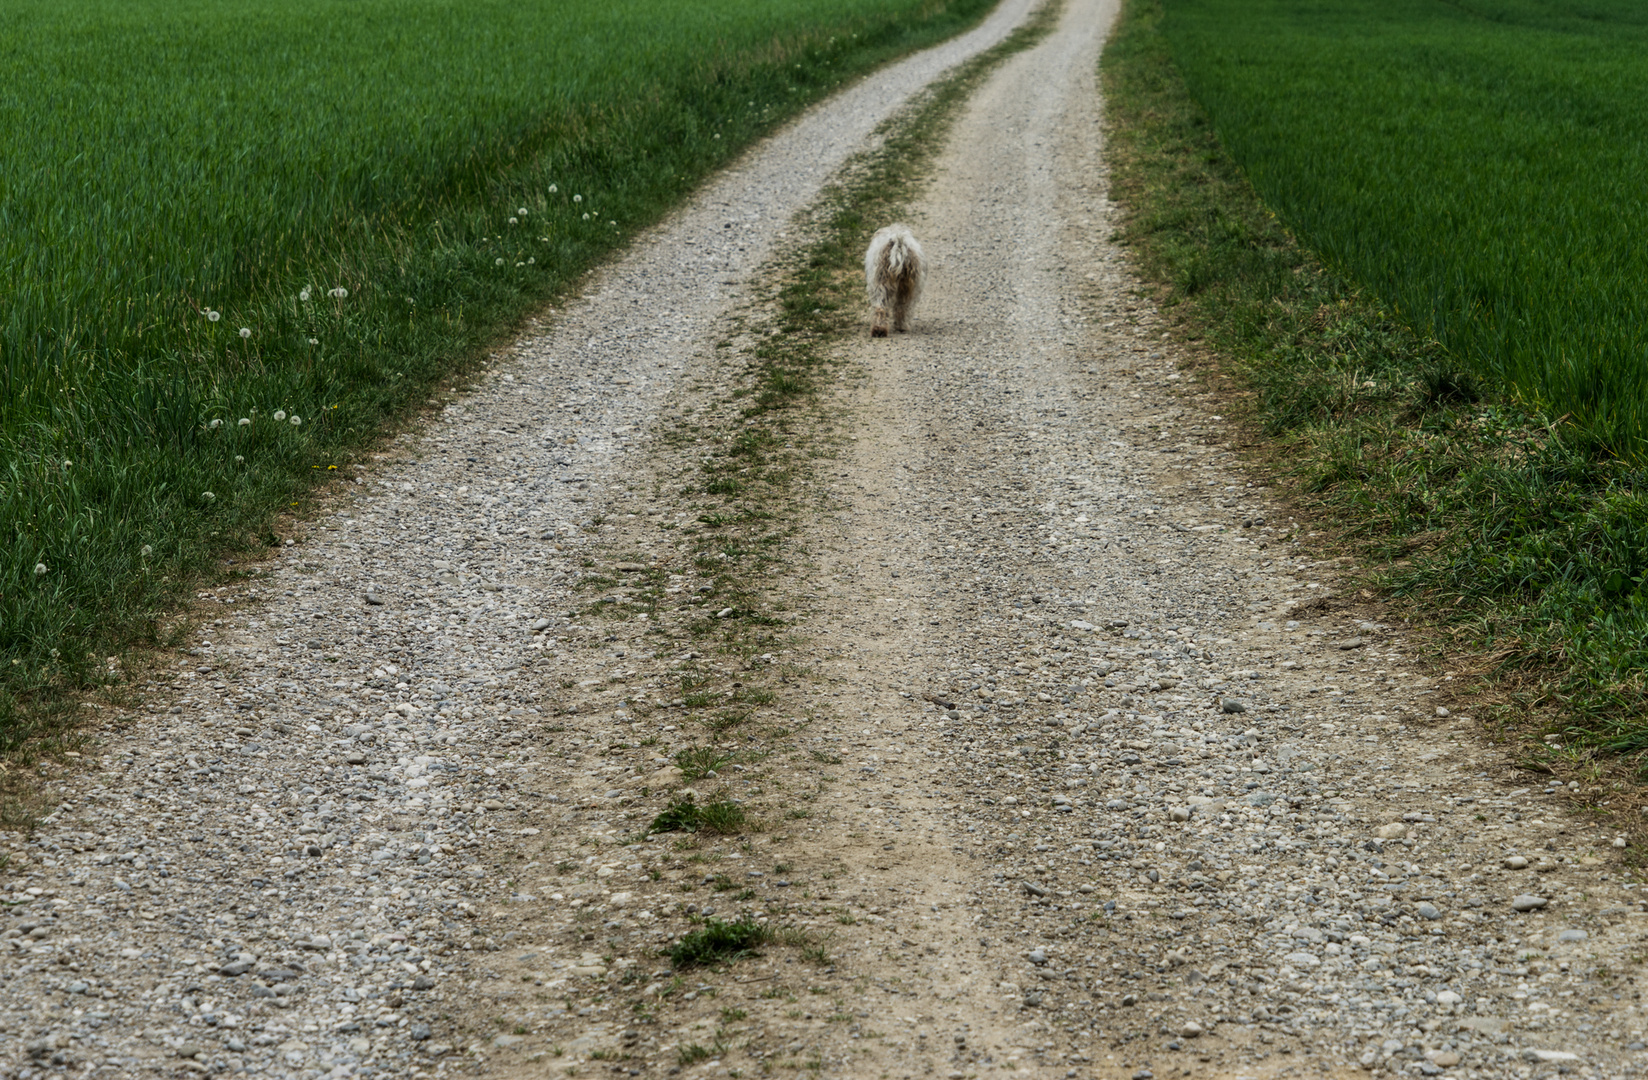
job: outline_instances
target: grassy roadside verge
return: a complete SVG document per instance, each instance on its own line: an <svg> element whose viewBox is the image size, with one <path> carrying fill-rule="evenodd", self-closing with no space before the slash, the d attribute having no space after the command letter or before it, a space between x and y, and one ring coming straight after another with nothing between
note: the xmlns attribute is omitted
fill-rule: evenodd
<svg viewBox="0 0 1648 1080"><path fill-rule="evenodd" d="M1598 454L1559 419L1531 411L1396 318L1377 298L1322 265L1261 202L1179 76L1162 32L1161 0L1128 0L1100 69L1106 96L1114 198L1127 208L1121 233L1177 334L1203 354L1202 371L1263 438L1259 456L1376 568L1372 575L1387 594L1436 626L1448 668L1477 678L1478 696L1523 744L1521 760L1605 801L1622 769L1640 773L1648 757L1648 504L1643 470Z"/></svg>
<svg viewBox="0 0 1648 1080"><path fill-rule="evenodd" d="M168 12L197 33L177 35L220 60L223 46L255 58L198 73L248 95L271 95L270 109L243 107L217 124L273 144L266 152L235 157L229 192L302 188L309 212L183 198L141 168L158 187L128 193L160 225L136 230L152 248L128 258L65 242L48 248L61 263L78 254L98 270L161 267L132 297L74 292L75 320L57 319L48 308L66 295L45 277L53 266L20 259L41 326L58 325L62 335L23 333L14 319L0 340L0 535L0 762L16 767L63 749L81 693L118 684L121 666L108 658L165 643L165 626L194 588L279 542L276 516L298 509L315 485L437 394L458 387L466 369L526 315L575 287L584 274L758 138L867 69L961 31L986 14L989 0L722 9L734 22L693 24L695 53L643 9L586 6L499 17L586 15L636 20L635 34L589 32L604 50L597 65L579 35L548 33L558 49L571 49L580 78L552 86L537 124L511 129L499 115L544 104L510 97L510 76L541 94L550 61L524 32L470 54L438 34L408 33L418 65L438 38L445 68L435 90L458 94L445 76L474 75L482 84L440 104L439 118L487 145L453 147L396 119L406 100L365 92L368 84L413 89L378 35L337 32L334 10L294 2L292 13L324 21L328 32L304 36L276 26L277 45L319 49L298 66L276 48L234 38L234 11ZM333 185L306 154L377 172L361 189ZM37 35L64 48L89 48L121 29L97 18L70 45L46 28ZM365 152L372 131L421 164L399 171ZM330 127L303 110L316 99L350 102ZM57 175L39 198L71 197L81 188ZM194 82L145 81L146 90L187 96ZM186 114L193 99L158 102L160 114ZM296 71L306 90L289 101L279 91ZM349 93L314 93L327 79L344 78ZM122 139L162 156L173 144ZM202 213L222 227L183 228ZM471 11L460 20L472 31L485 20ZM401 19L393 5L373 17Z"/></svg>

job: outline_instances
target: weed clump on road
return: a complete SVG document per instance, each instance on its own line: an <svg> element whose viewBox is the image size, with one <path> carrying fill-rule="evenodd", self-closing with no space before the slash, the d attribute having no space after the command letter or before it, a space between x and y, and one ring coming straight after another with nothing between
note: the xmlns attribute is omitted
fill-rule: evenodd
<svg viewBox="0 0 1648 1080"><path fill-rule="evenodd" d="M673 966L678 969L737 959L760 947L774 943L777 939L776 931L752 918L745 917L731 922L710 918L700 927L684 935L669 951L669 958Z"/></svg>
<svg viewBox="0 0 1648 1080"><path fill-rule="evenodd" d="M701 831L723 835L734 835L742 831L746 824L746 814L740 805L727 800L718 800L700 804L690 794L671 801L664 811L656 816L648 829L651 834L680 831L693 832Z"/></svg>

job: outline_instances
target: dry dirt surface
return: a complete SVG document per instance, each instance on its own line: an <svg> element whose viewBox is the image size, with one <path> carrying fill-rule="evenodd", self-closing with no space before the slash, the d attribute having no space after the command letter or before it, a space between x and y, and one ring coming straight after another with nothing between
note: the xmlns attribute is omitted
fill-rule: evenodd
<svg viewBox="0 0 1648 1080"><path fill-rule="evenodd" d="M35 833L6 837L0 934L0 1075L915 1077L1627 1076L1641 1072L1643 1027L1636 976L1647 919L1610 834L1484 743L1467 694L1416 657L1406 629L1344 595L1350 568L1321 554L1231 456L1226 425L1187 380L1112 235L1095 68L1114 9L1106 0L1070 0L1054 33L1002 65L967 104L909 220L931 258L927 297L908 335L849 341L816 426L823 445L760 585L775 644L762 654L724 646L714 531L687 481L706 452L691 434L735 423L752 321L743 285L796 205L766 206L762 231L733 230L751 196L722 186L660 230L384 461L247 586L203 597L202 634L174 671L148 682L145 710L110 721L93 764L56 782L62 805ZM669 950L727 923L760 928L753 950L696 966ZM690 792L696 806L743 812L742 827L647 830ZM694 297L692 259L728 228L704 259L724 297ZM761 185L767 147L727 181ZM1020 10L1003 13L967 50L999 38Z"/></svg>

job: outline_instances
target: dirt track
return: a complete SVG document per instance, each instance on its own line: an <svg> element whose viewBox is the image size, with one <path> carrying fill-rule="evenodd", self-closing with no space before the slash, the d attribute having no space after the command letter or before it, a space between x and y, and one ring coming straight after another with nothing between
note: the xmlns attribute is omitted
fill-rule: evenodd
<svg viewBox="0 0 1648 1080"><path fill-rule="evenodd" d="M692 596L709 577L680 556L695 506L674 493L699 449L667 441L656 417L705 416L724 406L737 364L714 358L723 325L685 326L642 395L649 417L580 445L543 426L542 377L589 342L578 306L502 364L484 392L419 436L407 459L496 455L503 472L530 478L551 443L588 450L563 527L477 530L449 564L408 562L388 578L289 561L266 589L312 580L348 599L367 582L427 632L363 623L389 671L290 718L272 704L246 732L327 764L326 774L241 789L275 852L284 814L317 851L262 870L246 903L191 915L123 866L162 865L167 822L138 805L95 825L93 783L68 781L65 813L24 848L9 883L22 915L71 896L41 939L11 936L19 960L1 993L35 1051L12 1056L25 1070L100 1060L105 1074L197 1071L213 1060L266 1075L719 1075L1201 1077L1410 1073L1493 1076L1633 1074L1642 1030L1635 976L1640 907L1604 833L1568 817L1485 746L1447 674L1418 667L1402 631L1344 607L1339 574L1232 462L1222 418L1204 412L1110 236L1095 68L1112 4L1072 0L1056 33L1001 67L968 106L910 220L932 259L927 300L908 336L850 341L830 407L848 430L813 485L818 502L772 595L800 612L776 700L756 710L759 734L704 735L675 696L686 669L732 692L761 661L660 646L654 626L565 617L577 575L645 558L675 595ZM761 808L764 830L732 839L635 835L680 789L671 754L706 741L741 755L695 786ZM726 966L673 973L658 952L705 915L756 914L805 937ZM315 531L302 557L321 560L333 526L366 543L417 534L429 498L397 487L424 475L410 461L387 465L380 493ZM137 731L110 749L105 791L131 790L134 760L168 751ZM102 988L125 1053L101 1049L77 1006ZM97 870L97 838L148 827L155 839L119 849L112 871ZM488 589L453 605L469 622L436 625L442 587ZM152 901L93 901L113 872ZM210 745L209 718L186 712L171 737ZM605 280L642 295L648 279L618 267ZM148 997L147 1019L118 1020L121 1005ZM245 666L269 644L247 629ZM1526 915L1511 908L1521 893L1547 902ZM592 388L587 408L630 391ZM476 521L502 517L475 498Z"/></svg>

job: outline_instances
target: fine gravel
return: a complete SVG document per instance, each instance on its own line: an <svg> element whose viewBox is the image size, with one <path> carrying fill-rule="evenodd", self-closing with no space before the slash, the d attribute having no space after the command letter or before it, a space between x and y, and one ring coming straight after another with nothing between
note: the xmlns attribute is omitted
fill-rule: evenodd
<svg viewBox="0 0 1648 1080"><path fill-rule="evenodd" d="M148 691L148 712L112 722L95 766L60 781L62 807L34 834L9 838L0 947L0 1075L665 1075L1170 1077L1638 1075L1644 1047L1636 966L1647 916L1609 833L1484 743L1467 693L1419 657L1411 633L1342 584L1353 567L1322 555L1269 491L1238 468L1225 422L1189 379L1111 236L1095 69L1112 2L1069 0L1057 31L990 77L961 116L910 221L931 259L926 300L907 336L847 342L826 412L851 426L812 480L825 505L784 548L791 573L770 586L793 620L782 656L705 655L668 618L594 624L574 587L594 566L617 600L651 570L681 599L712 589L709 572L679 557L698 507L677 492L699 449L662 438L659 418L735 411L738 368L715 348L775 238L876 120L964 52L1000 38L1024 9L1000 12L977 34L876 77L761 149L500 362L476 394L448 406L247 586L201 597L201 640ZM742 801L762 830L731 838L638 835L685 780L674 753L701 743L680 693L682 667L739 688L784 671L696 791ZM660 952L705 917L742 915L791 931L755 958L677 971ZM802 181L794 161L850 128Z"/></svg>

